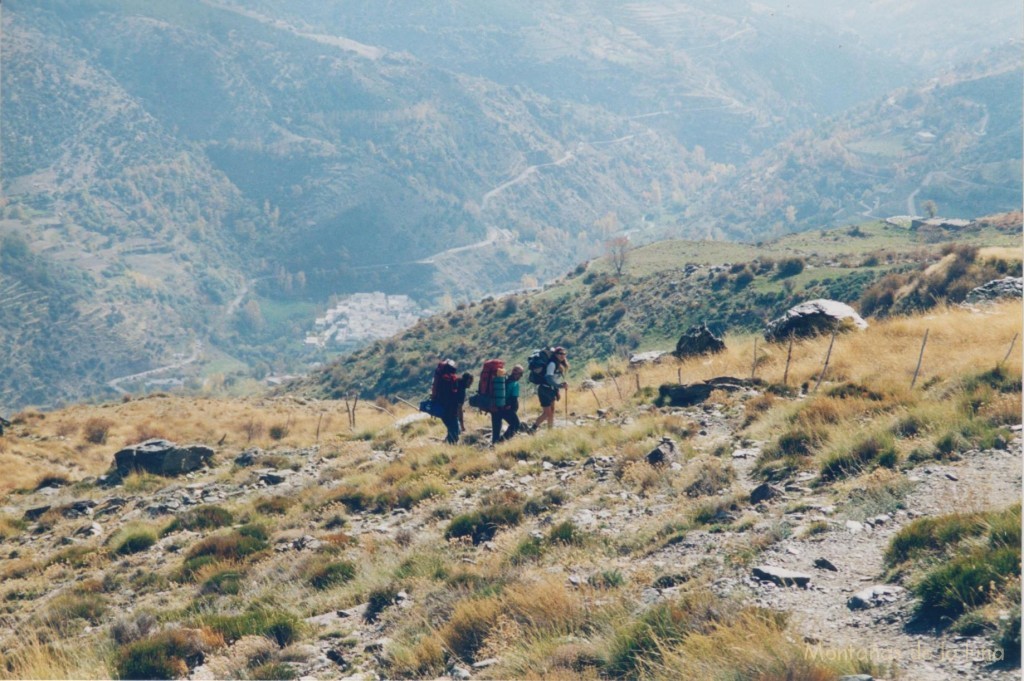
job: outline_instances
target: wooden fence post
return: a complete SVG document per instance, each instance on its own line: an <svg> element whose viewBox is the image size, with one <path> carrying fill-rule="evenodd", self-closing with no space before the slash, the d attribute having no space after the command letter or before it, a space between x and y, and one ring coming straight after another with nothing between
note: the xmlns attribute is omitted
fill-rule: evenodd
<svg viewBox="0 0 1024 681"><path fill-rule="evenodd" d="M787 358L784 372L783 381L783 385L788 385L788 374L790 366L791 359L794 340L794 336L790 334L788 347Z"/></svg>
<svg viewBox="0 0 1024 681"><path fill-rule="evenodd" d="M913 390L917 380L921 366L924 352L930 329L926 329L922 343L916 368L910 385L910 389Z"/></svg>
<svg viewBox="0 0 1024 681"><path fill-rule="evenodd" d="M1014 346L1019 334L1015 333L1012 340L1009 348L1001 363L999 364L1005 363L1008 359L1013 350Z"/></svg>
<svg viewBox="0 0 1024 681"><path fill-rule="evenodd" d="M816 392L822 381L825 373L827 370L831 355L836 335L836 331L833 331L823 367L819 375L816 383L811 392Z"/></svg>

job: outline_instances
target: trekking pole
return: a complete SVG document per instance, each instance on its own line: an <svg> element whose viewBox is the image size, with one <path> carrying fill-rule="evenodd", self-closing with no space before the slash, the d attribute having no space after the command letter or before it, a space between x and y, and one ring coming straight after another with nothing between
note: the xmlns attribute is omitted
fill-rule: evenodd
<svg viewBox="0 0 1024 681"><path fill-rule="evenodd" d="M568 390L568 386L566 383L565 390L565 418L567 425L569 420L569 400L568 396L569 392Z"/></svg>

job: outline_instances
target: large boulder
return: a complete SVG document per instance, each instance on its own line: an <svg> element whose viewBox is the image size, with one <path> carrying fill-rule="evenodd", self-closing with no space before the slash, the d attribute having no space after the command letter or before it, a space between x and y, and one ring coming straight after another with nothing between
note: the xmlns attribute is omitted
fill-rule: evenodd
<svg viewBox="0 0 1024 681"><path fill-rule="evenodd" d="M1001 279L991 281L970 291L965 298L965 303L974 304L989 302L1005 299L1015 299L1020 300L1024 294L1024 277L1006 277Z"/></svg>
<svg viewBox="0 0 1024 681"><path fill-rule="evenodd" d="M724 351L726 347L724 341L712 333L705 323L698 326L694 326L684 332L677 342L676 348L673 354L680 359L693 356L718 353Z"/></svg>
<svg viewBox="0 0 1024 681"><path fill-rule="evenodd" d="M114 462L118 475L123 477L136 470L167 476L175 476L194 471L209 465L214 453L212 449L203 445L178 446L174 443L163 439L153 439L119 450L115 455Z"/></svg>
<svg viewBox="0 0 1024 681"><path fill-rule="evenodd" d="M733 392L761 388L765 385L761 379L745 379L730 377L716 377L703 382L691 384L664 384L659 387L659 396L656 400L657 406L671 406L684 407L696 405L707 400L714 390L721 390L727 392Z"/></svg>
<svg viewBox="0 0 1024 681"><path fill-rule="evenodd" d="M852 307L837 301L825 299L817 299L794 306L781 317L770 322L764 333L765 339L771 342L781 342L792 338L805 338L837 331L858 330L866 329L868 325Z"/></svg>

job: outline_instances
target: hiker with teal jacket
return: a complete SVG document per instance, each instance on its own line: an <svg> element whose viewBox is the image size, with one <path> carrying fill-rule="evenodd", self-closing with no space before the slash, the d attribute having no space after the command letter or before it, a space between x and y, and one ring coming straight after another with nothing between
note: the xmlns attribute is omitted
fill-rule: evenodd
<svg viewBox="0 0 1024 681"><path fill-rule="evenodd" d="M504 392L505 398L502 406L496 406L491 413L492 431L492 443L496 444L501 441L510 439L517 433L521 426L518 414L520 389L519 382L524 373L524 367L516 364L504 381ZM508 427L504 433L501 432L503 422L508 422Z"/></svg>

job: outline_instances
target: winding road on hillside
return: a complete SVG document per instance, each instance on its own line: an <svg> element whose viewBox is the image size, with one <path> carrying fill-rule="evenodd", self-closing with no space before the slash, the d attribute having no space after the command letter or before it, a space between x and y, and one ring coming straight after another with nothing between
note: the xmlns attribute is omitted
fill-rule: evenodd
<svg viewBox="0 0 1024 681"><path fill-rule="evenodd" d="M179 369L197 361L201 355L203 345L201 340L196 339L193 343L192 353L189 357L167 365L134 374L121 377L108 381L106 385L121 395L128 395L128 391L122 388L120 384L175 369Z"/></svg>

